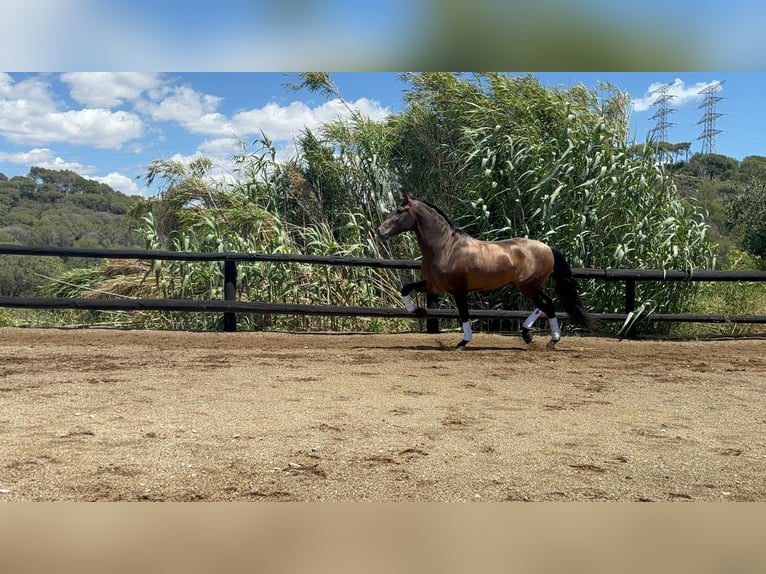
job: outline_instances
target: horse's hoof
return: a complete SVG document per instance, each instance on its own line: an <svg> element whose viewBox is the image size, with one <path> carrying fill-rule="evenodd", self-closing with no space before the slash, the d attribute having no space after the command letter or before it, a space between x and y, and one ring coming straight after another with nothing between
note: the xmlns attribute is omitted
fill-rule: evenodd
<svg viewBox="0 0 766 574"><path fill-rule="evenodd" d="M550 349L555 349L555 347L559 339L551 339L546 346Z"/></svg>
<svg viewBox="0 0 766 574"><path fill-rule="evenodd" d="M417 307L414 312L415 315L418 316L423 316L427 315L427 311L425 308L421 307Z"/></svg>
<svg viewBox="0 0 766 574"><path fill-rule="evenodd" d="M526 328L522 328L522 330L521 335L525 343L529 344L533 341L533 336L530 329Z"/></svg>
<svg viewBox="0 0 766 574"><path fill-rule="evenodd" d="M456 347L456 350L461 351L465 350L467 345L469 341L463 340L459 342Z"/></svg>

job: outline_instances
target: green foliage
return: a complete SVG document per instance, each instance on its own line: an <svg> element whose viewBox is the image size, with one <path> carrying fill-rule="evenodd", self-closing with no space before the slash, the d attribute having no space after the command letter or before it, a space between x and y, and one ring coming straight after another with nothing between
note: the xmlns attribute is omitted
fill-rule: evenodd
<svg viewBox="0 0 766 574"><path fill-rule="evenodd" d="M36 289L40 284L59 274L63 268L63 264L60 259L51 257L38 257L7 255L0 255L0 296L7 296L22 297L35 295Z"/></svg>
<svg viewBox="0 0 766 574"><path fill-rule="evenodd" d="M701 154L697 153L686 163L680 171L687 174L702 178L721 180L729 180L734 179L737 173L739 165L736 159L719 154Z"/></svg>
<svg viewBox="0 0 766 574"><path fill-rule="evenodd" d="M361 161L356 166L343 155L325 154L320 142L308 131L305 135L306 162L277 163L271 142L264 136L253 150L243 144L235 180L223 182L209 175L210 161L203 158L185 166L177 162L152 162L148 178L161 184L160 196L138 205L132 212L145 248L205 252L304 253L318 255L380 256L371 221L344 185L364 195L368 182L353 179L360 173L372 174L375 161ZM394 305L398 297L398 276L388 270L270 263L238 264L237 299L288 303L367 306ZM89 270L76 270L48 286L50 296L100 296L109 292L126 296L198 299L222 299L223 265L217 262L156 261L138 270L109 261ZM239 315L241 328L359 329L380 330L384 324L398 328L411 322L358 318L300 318ZM220 329L220 317L206 314L153 313L155 327ZM374 145L380 127L355 115L354 125L370 128L369 138L353 130L337 132L358 138L345 143L349 146ZM149 317L133 315L130 321L146 326Z"/></svg>
<svg viewBox="0 0 766 574"><path fill-rule="evenodd" d="M741 237L741 244L748 252L762 258L766 258L766 173L752 178L744 189L742 193L733 198L727 207L727 219Z"/></svg>
<svg viewBox="0 0 766 574"><path fill-rule="evenodd" d="M81 323L82 316L81 312L66 310L42 309L0 308L0 327L29 327L50 328L69 327L82 324L90 326L94 324L93 318L87 315L85 323Z"/></svg>
<svg viewBox="0 0 766 574"><path fill-rule="evenodd" d="M284 86L291 90L296 91L303 89L307 89L314 92L317 92L327 97L334 97L341 98L340 93L327 72L304 72L297 75L301 81L297 84L293 83L286 83Z"/></svg>
<svg viewBox="0 0 766 574"><path fill-rule="evenodd" d="M731 180L711 180L673 172L673 181L676 185L679 195L686 200L693 203L698 203L703 206L707 214L706 221L710 226L714 239L718 239L720 235L727 232L727 220L725 210L725 204L738 193L738 186L736 182Z"/></svg>
<svg viewBox="0 0 766 574"><path fill-rule="evenodd" d="M443 73L408 75L414 89L408 94L409 108L391 120L398 135L393 159L403 190L443 206L466 231L479 238L491 240L515 236L530 236L558 246L575 267L618 268L710 268L715 261L703 210L680 200L670 175L658 166L653 151L646 146L639 155L625 145L627 96L606 85L600 93L580 85L566 90L547 89L531 76L510 78L496 73L466 77ZM655 300L662 311L680 310L688 293L688 285L643 285L639 298ZM618 312L622 306L622 286L600 282L587 285L584 297L593 308ZM511 291L483 297L490 305L508 307L528 305Z"/></svg>
<svg viewBox="0 0 766 574"><path fill-rule="evenodd" d="M738 180L746 183L754 179L766 179L766 157L762 156L752 156L752 155L744 158L739 165L738 176Z"/></svg>
<svg viewBox="0 0 766 574"><path fill-rule="evenodd" d="M735 315L766 315L766 284L759 282L706 282L696 291L689 305L689 312L730 316ZM715 335L722 336L738 336L752 334L763 334L766 330L763 325L751 324L721 323L723 324L677 324L672 327L671 334L686 337L698 337ZM722 269L729 270L766 270L766 263L762 258L752 255L732 246L730 256Z"/></svg>
<svg viewBox="0 0 766 574"><path fill-rule="evenodd" d="M142 200L113 191L109 186L82 177L68 170L59 171L33 167L28 176L0 177L0 243L60 247L114 247L135 245L126 218L127 210ZM65 269L84 265L89 262L79 259L32 258L0 256L0 291L5 295L31 296L47 278Z"/></svg>
<svg viewBox="0 0 766 574"><path fill-rule="evenodd" d="M689 152L691 148L691 142L672 143L666 142L654 141L648 143L634 144L628 148L631 153L639 156L644 154L644 149L647 145L653 149L659 158L664 157L666 160L672 156L673 160L677 163L683 160L679 157L683 154L685 162L689 160Z"/></svg>

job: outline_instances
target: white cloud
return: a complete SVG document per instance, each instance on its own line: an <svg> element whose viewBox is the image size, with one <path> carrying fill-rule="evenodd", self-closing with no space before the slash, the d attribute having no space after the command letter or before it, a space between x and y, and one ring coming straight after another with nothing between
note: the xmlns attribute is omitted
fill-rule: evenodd
<svg viewBox="0 0 766 574"><path fill-rule="evenodd" d="M351 114L341 100L334 99L315 107L310 107L304 103L297 101L285 106L270 103L261 108L241 112L235 115L232 120L237 132L241 134L258 134L261 130L271 139L277 141L284 141L289 140L305 128L314 129L322 123L332 121L342 117L346 117ZM390 113L386 108L382 108L378 102L364 98L360 98L355 102L349 103L349 107L357 110L364 115L379 121Z"/></svg>
<svg viewBox="0 0 766 574"><path fill-rule="evenodd" d="M110 72L73 72L61 74L61 79L70 86L70 94L77 101L90 107L109 108L120 105L126 101L133 101L137 99L146 91L154 89L162 84L161 75L154 73Z"/></svg>
<svg viewBox="0 0 766 574"><path fill-rule="evenodd" d="M233 118L233 122L239 134L256 134L262 131L270 138L274 140L284 140L288 139L307 125L312 127L316 124L315 111L302 102L294 102L285 107L272 103L267 104L263 107L237 113Z"/></svg>
<svg viewBox="0 0 766 574"><path fill-rule="evenodd" d="M143 191L138 185L134 179L116 172L113 172L103 177L92 177L91 179L104 183L116 190L128 195L142 195Z"/></svg>
<svg viewBox="0 0 766 574"><path fill-rule="evenodd" d="M61 111L57 108L50 94L50 87L40 75L15 83L9 75L3 75L0 79L0 135L15 143L41 145L57 142L63 142L93 146L97 148L119 149L125 143L140 136L143 130L143 123L137 115L126 111L112 111L96 108L89 108Z"/></svg>
<svg viewBox="0 0 766 574"><path fill-rule="evenodd" d="M359 111L363 115L377 121L381 120L390 115L391 115L391 111L387 108L381 107L380 102L366 98L361 98L351 104L351 107Z"/></svg>
<svg viewBox="0 0 766 574"><path fill-rule="evenodd" d="M28 167L42 167L47 169L62 170L71 170L81 175L91 173L96 169L92 166L85 166L77 162L66 161L47 148L34 148L28 151L18 152L0 152L0 161L22 165Z"/></svg>
<svg viewBox="0 0 766 574"><path fill-rule="evenodd" d="M710 82L698 82L688 87L682 79L676 78L668 87L667 94L672 97L669 103L669 107L677 109L691 103L701 101L704 96L698 92L717 82ZM655 92L664 85L660 82L655 82L648 87L646 93L642 98L632 99L633 111L638 112L646 111L653 106L659 95Z"/></svg>
<svg viewBox="0 0 766 574"><path fill-rule="evenodd" d="M346 106L340 99L334 99L313 108L302 102L296 101L284 107L271 102L262 107L239 112L229 120L220 114L209 114L211 121L204 133L223 136L207 140L198 146L197 152L222 165L231 165L231 157L242 150L237 146L237 138L243 138L246 144L252 147L253 139L260 137L261 131L273 142L277 161L285 161L296 154L294 139L304 128L315 129L322 123L349 116L351 108L374 120L380 120L391 114L389 110L380 106L379 102L362 97ZM195 124L195 128L203 128L203 117ZM212 120L212 116L218 116L218 122Z"/></svg>
<svg viewBox="0 0 766 574"><path fill-rule="evenodd" d="M229 162L232 156L241 152L236 137L231 136L206 140L199 145L197 151L202 155L209 158L214 161L224 161Z"/></svg>
<svg viewBox="0 0 766 574"><path fill-rule="evenodd" d="M319 124L349 115L349 110L341 100L334 99L313 107L299 101L284 105L269 103L262 107L239 112L229 117L218 110L223 98L197 91L188 86L171 86L157 74L85 73L65 73L60 78L69 85L72 98L91 107L63 110L58 108L51 94L51 88L43 76L36 76L14 83L12 76L0 74L0 135L15 143L41 145L59 142L92 146L103 149L119 149L143 135L147 127L140 113L155 121L175 123L190 133L218 137L252 137L264 132L272 141L284 144L305 128L315 129ZM373 119L380 119L391 113L376 101L364 97L347 105ZM135 104L133 111L107 109L128 102Z"/></svg>
<svg viewBox="0 0 766 574"><path fill-rule="evenodd" d="M112 112L101 109L72 110L64 112L50 111L40 114L28 108L23 102L0 102L0 133L13 143L46 144L54 142L65 142L73 144L89 145L102 149L118 149L126 142L138 137L142 132L143 124L139 117L134 114L122 111Z"/></svg>
<svg viewBox="0 0 766 574"><path fill-rule="evenodd" d="M187 86L180 86L173 89L170 94L158 101L141 103L136 107L139 111L149 114L153 119L161 121L171 121L179 124L192 133L215 134L222 134L227 130L231 134L231 127L227 125L226 117L216 111L223 98L198 92Z"/></svg>
<svg viewBox="0 0 766 574"><path fill-rule="evenodd" d="M101 109L85 109L68 111L61 114L51 114L50 119L54 128L62 131L70 143L89 145L99 148L119 148L126 142L140 136L143 128L143 122L134 114L122 111L112 112Z"/></svg>
<svg viewBox="0 0 766 574"><path fill-rule="evenodd" d="M305 128L315 129L322 123L349 116L351 112L349 108L356 110L368 117L379 121L391 113L376 101L364 98L345 104L340 99L334 99L315 107L296 101L284 106L272 103L259 108L238 112L230 119L208 107L214 103L187 89L180 99L174 98L172 105L162 106L168 118L172 117L190 131L215 136L200 143L193 155L175 154L169 159L186 165L202 156L211 160L213 165L209 175L213 180L233 182L237 176L232 158L243 151L238 143L241 139L247 146L247 153L261 153L255 140L260 137L262 131L271 141L276 153L275 161L286 161L295 156L297 152L294 139ZM208 112L205 116L195 117L193 111L205 108ZM153 114L158 117L156 109Z"/></svg>
<svg viewBox="0 0 766 574"><path fill-rule="evenodd" d="M158 121L175 122L190 133L223 138L250 137L263 133L275 142L288 142L304 128L316 128L319 124L350 115L349 108L357 110L364 115L376 120L386 117L391 112L376 101L364 98L345 104L338 98L313 107L297 100L285 106L270 102L262 107L241 111L229 117L217 110L224 98L199 92L187 86L179 86L163 93L153 95L155 99L137 103L136 110Z"/></svg>
<svg viewBox="0 0 766 574"><path fill-rule="evenodd" d="M40 106L48 109L52 109L54 104L49 92L49 86L42 76L34 76L15 82L10 74L4 73L0 73L0 102L7 101L20 101L32 106Z"/></svg>

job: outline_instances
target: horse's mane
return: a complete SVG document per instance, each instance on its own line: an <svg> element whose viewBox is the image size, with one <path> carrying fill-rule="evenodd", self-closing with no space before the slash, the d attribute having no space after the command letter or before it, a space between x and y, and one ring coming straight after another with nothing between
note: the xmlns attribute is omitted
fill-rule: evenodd
<svg viewBox="0 0 766 574"><path fill-rule="evenodd" d="M419 201L435 211L439 215L441 216L454 232L462 234L465 232L458 228L446 214L439 207L428 201L420 199Z"/></svg>

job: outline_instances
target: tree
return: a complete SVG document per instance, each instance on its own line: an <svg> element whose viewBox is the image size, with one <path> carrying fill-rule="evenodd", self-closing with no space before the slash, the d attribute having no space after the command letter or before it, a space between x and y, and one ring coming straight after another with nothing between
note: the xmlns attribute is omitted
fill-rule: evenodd
<svg viewBox="0 0 766 574"><path fill-rule="evenodd" d="M738 169L738 163L736 159L719 154L698 154L693 155L688 163L689 173L698 177L702 177L719 180L728 179L733 179Z"/></svg>
<svg viewBox="0 0 766 574"><path fill-rule="evenodd" d="M106 247L135 246L136 242L125 221L125 214L131 205L138 203L142 199L124 195L99 182L86 179L69 170L61 171L32 167L28 176L0 177L0 242L30 245L66 247ZM50 257L46 258L14 257L9 256L0 261L0 290L6 295L31 295L40 284L65 268L93 264L92 260L69 258L65 261Z"/></svg>
<svg viewBox="0 0 766 574"><path fill-rule="evenodd" d="M754 178L766 178L766 157L762 156L752 155L746 157L740 162L738 178L740 181L747 182Z"/></svg>
<svg viewBox="0 0 766 574"><path fill-rule="evenodd" d="M50 257L40 257L4 255L0 257L0 296L22 297L35 295L37 287L47 278L56 277L63 268L60 258ZM13 244L18 243L10 233L0 230L0 243Z"/></svg>
<svg viewBox="0 0 766 574"><path fill-rule="evenodd" d="M766 176L752 178L742 193L734 198L727 206L727 219L730 224L741 236L741 245L750 253L766 259Z"/></svg>

